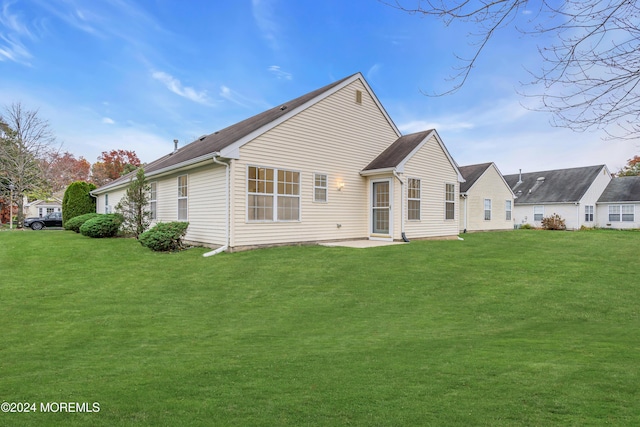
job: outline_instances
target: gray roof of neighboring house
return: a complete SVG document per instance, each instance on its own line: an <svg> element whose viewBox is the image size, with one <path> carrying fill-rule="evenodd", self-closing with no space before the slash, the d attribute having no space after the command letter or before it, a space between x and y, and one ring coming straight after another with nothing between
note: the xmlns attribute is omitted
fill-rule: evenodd
<svg viewBox="0 0 640 427"><path fill-rule="evenodd" d="M516 196L515 204L554 203L570 203L580 201L605 165L592 166L525 173L521 174L522 181L518 183L520 174L505 175L504 178Z"/></svg>
<svg viewBox="0 0 640 427"><path fill-rule="evenodd" d="M243 138L262 127L271 123L338 85L356 75L356 73L282 104L220 130L200 138L180 148L176 151L166 155L144 166L146 174L178 165L185 162L215 153ZM117 179L105 185L110 187L129 180L136 172L132 172Z"/></svg>
<svg viewBox="0 0 640 427"><path fill-rule="evenodd" d="M491 162L487 163L479 164L459 167L459 170L465 180L466 181L460 184L460 192L464 193L469 190L478 179L492 164Z"/></svg>
<svg viewBox="0 0 640 427"><path fill-rule="evenodd" d="M599 199L598 198L598 203L624 202L640 202L640 176L626 176L624 177L616 177L611 180Z"/></svg>
<svg viewBox="0 0 640 427"><path fill-rule="evenodd" d="M433 129L428 130L411 134L402 136L387 148L370 163L362 170L372 170L392 168L397 167L433 130Z"/></svg>

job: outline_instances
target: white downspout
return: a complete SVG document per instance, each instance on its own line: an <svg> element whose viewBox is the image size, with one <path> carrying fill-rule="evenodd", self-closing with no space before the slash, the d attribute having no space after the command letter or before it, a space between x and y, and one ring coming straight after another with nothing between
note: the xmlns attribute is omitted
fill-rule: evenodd
<svg viewBox="0 0 640 427"><path fill-rule="evenodd" d="M463 226L464 224L463 233L466 233L467 231L468 226L467 223L467 215L468 217L467 210L467 194L462 194L462 195L464 202L464 219Z"/></svg>
<svg viewBox="0 0 640 427"><path fill-rule="evenodd" d="M400 178L396 170L394 168L393 173L393 175L397 178L400 183L401 187L401 236L403 241L408 242L409 242L409 240L406 236L405 231L405 225L404 206L405 208L404 184L403 180Z"/></svg>
<svg viewBox="0 0 640 427"><path fill-rule="evenodd" d="M220 154L219 152L215 152L212 159L214 163L219 164L225 166L225 244L221 247L209 252L202 255L205 257L213 256L225 251L229 248L230 242L230 217L229 213L230 205L230 192L229 188L230 174L230 167L229 163L226 163L219 160Z"/></svg>

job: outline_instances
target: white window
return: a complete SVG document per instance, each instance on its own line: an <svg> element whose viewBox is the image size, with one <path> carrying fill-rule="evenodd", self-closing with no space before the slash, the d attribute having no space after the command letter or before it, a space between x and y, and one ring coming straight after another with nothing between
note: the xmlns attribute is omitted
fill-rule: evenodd
<svg viewBox="0 0 640 427"><path fill-rule="evenodd" d="M585 208L585 222L593 222L594 220L594 206L592 205L586 205Z"/></svg>
<svg viewBox="0 0 640 427"><path fill-rule="evenodd" d="M491 220L491 213L492 203L491 199L484 199L484 220Z"/></svg>
<svg viewBox="0 0 640 427"><path fill-rule="evenodd" d="M544 206L534 206L534 221L542 221L542 220L544 216Z"/></svg>
<svg viewBox="0 0 640 427"><path fill-rule="evenodd" d="M505 219L508 221L512 220L512 201L510 200L506 200L505 203Z"/></svg>
<svg viewBox="0 0 640 427"><path fill-rule="evenodd" d="M328 180L326 174L314 173L314 185L313 190L314 188L313 201L316 202L327 202L328 188Z"/></svg>
<svg viewBox="0 0 640 427"><path fill-rule="evenodd" d="M247 204L248 210L247 217L248 221L300 221L300 172L249 166L247 182Z"/></svg>
<svg viewBox="0 0 640 427"><path fill-rule="evenodd" d="M610 205L609 208L609 221L612 222L619 222L621 218L620 213L620 206L618 205Z"/></svg>
<svg viewBox="0 0 640 427"><path fill-rule="evenodd" d="M104 198L105 210L105 214L109 214L110 212L109 199L108 194L105 194Z"/></svg>
<svg viewBox="0 0 640 427"><path fill-rule="evenodd" d="M447 183L445 186L445 219L450 220L455 219L455 184L451 184Z"/></svg>
<svg viewBox="0 0 640 427"><path fill-rule="evenodd" d="M419 179L409 178L407 186L408 196L408 220L421 220L421 180Z"/></svg>
<svg viewBox="0 0 640 427"><path fill-rule="evenodd" d="M188 220L188 179L187 175L183 175L178 177L177 181L178 187L178 221L184 221Z"/></svg>
<svg viewBox="0 0 640 427"><path fill-rule="evenodd" d="M157 219L157 184L156 182L152 182L150 183L149 206L151 215L151 219L153 220Z"/></svg>
<svg viewBox="0 0 640 427"><path fill-rule="evenodd" d="M609 222L634 222L635 218L634 205L609 205Z"/></svg>

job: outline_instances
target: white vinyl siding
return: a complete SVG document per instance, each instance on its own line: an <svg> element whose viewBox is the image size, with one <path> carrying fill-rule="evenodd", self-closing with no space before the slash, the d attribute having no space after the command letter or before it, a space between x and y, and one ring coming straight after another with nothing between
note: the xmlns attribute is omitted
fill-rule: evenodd
<svg viewBox="0 0 640 427"><path fill-rule="evenodd" d="M492 203L491 199L484 199L484 220L487 221L491 220L491 217Z"/></svg>
<svg viewBox="0 0 640 427"><path fill-rule="evenodd" d="M314 173L313 199L314 202L328 202L328 179L327 174L318 173Z"/></svg>
<svg viewBox="0 0 640 427"><path fill-rule="evenodd" d="M414 178L408 178L407 192L408 220L411 221L416 221L421 219L421 183L420 179Z"/></svg>
<svg viewBox="0 0 640 427"><path fill-rule="evenodd" d="M188 175L182 175L177 178L177 190L178 194L177 198L178 202L178 221L188 221Z"/></svg>

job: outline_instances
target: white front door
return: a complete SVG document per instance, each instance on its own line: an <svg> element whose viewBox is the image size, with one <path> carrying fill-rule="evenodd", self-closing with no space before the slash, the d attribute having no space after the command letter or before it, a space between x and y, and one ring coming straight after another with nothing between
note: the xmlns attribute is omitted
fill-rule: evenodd
<svg viewBox="0 0 640 427"><path fill-rule="evenodd" d="M392 198L391 187L391 180L388 179L372 181L371 195L371 238L391 238L392 215L391 202Z"/></svg>

